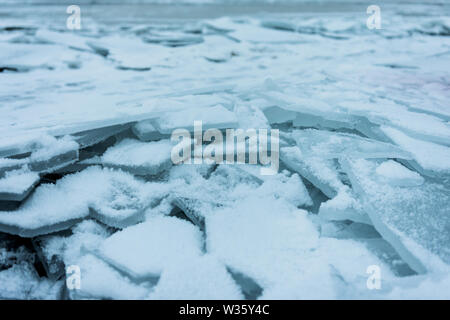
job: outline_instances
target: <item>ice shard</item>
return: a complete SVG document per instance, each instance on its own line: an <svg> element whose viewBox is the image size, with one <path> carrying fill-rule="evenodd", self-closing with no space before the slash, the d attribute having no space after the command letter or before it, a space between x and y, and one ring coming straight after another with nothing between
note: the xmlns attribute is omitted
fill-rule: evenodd
<svg viewBox="0 0 450 320"><path fill-rule="evenodd" d="M26 169L16 170L7 172L3 178L0 178L0 201L21 201L25 199L40 180L39 174L30 171Z"/></svg>
<svg viewBox="0 0 450 320"><path fill-rule="evenodd" d="M141 121L133 125L132 129L134 134L142 141L152 141L164 139L169 137L169 134L162 134L157 130L153 124L153 120L144 120L146 121Z"/></svg>
<svg viewBox="0 0 450 320"><path fill-rule="evenodd" d="M137 175L156 175L166 170L172 166L171 153L173 145L169 140L163 140L156 142L142 142L138 140L129 139L125 139L114 146L108 148L101 158L100 163L107 167L119 168Z"/></svg>
<svg viewBox="0 0 450 320"><path fill-rule="evenodd" d="M187 222L174 217L155 217L149 219L143 223L127 228L114 234L103 242L95 252L96 255L116 268L124 272L134 279L141 281L151 279L158 279L160 275L166 267L170 266L197 258L201 255L201 234L198 228Z"/></svg>
<svg viewBox="0 0 450 320"><path fill-rule="evenodd" d="M423 174L434 177L442 175L450 175L450 148L446 146L440 145L432 142L416 139L411 137L397 129L385 126L381 127L381 129L391 140L399 146L413 155L414 161L407 161L410 165Z"/></svg>
<svg viewBox="0 0 450 320"><path fill-rule="evenodd" d="M318 157L324 159L334 159L342 157L357 158L390 158L413 159L411 154L394 145L370 139L365 138L352 134L310 129L304 130L294 130L291 135L292 138L305 156L306 157Z"/></svg>
<svg viewBox="0 0 450 320"><path fill-rule="evenodd" d="M117 227L124 227L142 220L142 211L156 199L166 192L160 185L154 188L146 189L147 185L137 180L132 176L124 172L92 167L78 173L66 176L54 184L43 184L39 187L35 191L20 208L15 211L6 211L0 212L0 231L19 235L23 237L33 237L39 235L51 233L66 229L85 218L91 215L105 223Z"/></svg>
<svg viewBox="0 0 450 320"><path fill-rule="evenodd" d="M450 193L447 186L430 181L426 181L420 185L398 185L398 172L394 171L390 177L383 169L383 176L377 172L377 168L383 167L383 162L374 160L354 159L342 159L342 165L349 177L355 190L362 199L364 208L377 230L397 251L402 258L408 263L411 268L420 273L445 269L450 262L450 251L448 246L450 242L450 235L448 231L450 227L448 205Z"/></svg>

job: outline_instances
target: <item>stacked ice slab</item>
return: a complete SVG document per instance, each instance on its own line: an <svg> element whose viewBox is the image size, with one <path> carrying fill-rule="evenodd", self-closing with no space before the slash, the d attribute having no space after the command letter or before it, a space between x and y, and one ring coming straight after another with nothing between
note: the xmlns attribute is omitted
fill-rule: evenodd
<svg viewBox="0 0 450 320"><path fill-rule="evenodd" d="M0 235L0 298L129 299L250 299L449 298L450 274L450 121L448 79L448 25L430 6L401 14L386 13L386 25L375 34L354 15L310 17L272 16L229 18L171 24L104 26L89 22L81 32L69 32L47 24L29 25L7 19L0 23ZM188 144L197 143L193 123L201 121L203 130L214 129L225 134L227 129L279 130L280 169L272 175L261 175L261 165L212 163L174 164L171 157L176 141L170 140L173 132L182 128L192 136ZM80 271L81 287L77 289L76 270ZM201 160L202 152L194 149L192 156ZM416 10L428 13L417 18ZM203 149L211 142L203 139Z"/></svg>

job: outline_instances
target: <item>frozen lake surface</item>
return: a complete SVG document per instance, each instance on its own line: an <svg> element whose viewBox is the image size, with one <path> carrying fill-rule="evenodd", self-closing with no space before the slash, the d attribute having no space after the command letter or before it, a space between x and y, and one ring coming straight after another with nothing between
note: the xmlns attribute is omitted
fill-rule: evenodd
<svg viewBox="0 0 450 320"><path fill-rule="evenodd" d="M81 30L67 28L66 2L54 6L33 0L3 3L0 12L0 298L41 299L65 298L76 299L255 299L450 298L450 4L446 2L404 1L394 4L381 1L381 29L368 29L367 1L291 1L283 3L243 2L238 4L226 2L177 4L166 3L98 4L80 1ZM259 165L173 164L171 133L181 127L193 133L194 121L202 121L204 129L279 129L279 172L262 177ZM80 267L82 290L63 290L66 266Z"/></svg>

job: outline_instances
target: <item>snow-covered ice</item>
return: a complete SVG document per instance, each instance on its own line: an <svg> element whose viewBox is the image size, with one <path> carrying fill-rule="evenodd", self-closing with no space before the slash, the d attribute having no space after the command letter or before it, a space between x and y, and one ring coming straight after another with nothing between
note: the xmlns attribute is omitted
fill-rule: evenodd
<svg viewBox="0 0 450 320"><path fill-rule="evenodd" d="M38 0L7 1L0 8L0 299L413 299L448 298L450 270L450 131L449 6L423 1L382 2L382 29L369 29L366 25L367 13L358 1L267 1L183 0L183 5L170 0L155 5L153 0L103 3L80 0L82 27L79 31L66 28L67 15L61 6ZM183 143L192 145L200 140L193 134L196 121L201 121L203 130L216 129L223 134L228 129L279 130L279 150L269 150L272 155L279 154L279 169L272 175L261 175L262 163L215 163L202 159L209 140L203 139L202 148L191 148L189 155L202 164L172 163L172 132L185 128L192 136ZM81 290L71 290L66 286L68 265L81 268ZM265 147L250 148L250 138L236 143L232 152L243 151L246 161ZM380 267L381 289L367 289L370 266Z"/></svg>

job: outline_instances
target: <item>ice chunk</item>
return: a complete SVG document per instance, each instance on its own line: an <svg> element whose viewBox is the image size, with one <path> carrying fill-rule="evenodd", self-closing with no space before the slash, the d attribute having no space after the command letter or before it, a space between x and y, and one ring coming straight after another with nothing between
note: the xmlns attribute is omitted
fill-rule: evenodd
<svg viewBox="0 0 450 320"><path fill-rule="evenodd" d="M216 203L212 203L209 201L203 201L199 199L195 199L184 197L176 197L172 202L173 205L181 210L185 217L182 216L180 212L175 212L174 215L183 218L187 218L187 220L191 222L197 226L202 230L204 230L204 218L205 214L213 212L216 208L222 206Z"/></svg>
<svg viewBox="0 0 450 320"><path fill-rule="evenodd" d="M51 172L73 163L78 160L78 151L79 145L74 141L67 137L56 139L52 137L43 136L38 146L36 151L33 151L30 157L30 161L29 166L32 171L45 172Z"/></svg>
<svg viewBox="0 0 450 320"><path fill-rule="evenodd" d="M317 256L322 261L326 261L332 270L334 281L333 283L336 296L341 299L357 299L362 297L369 298L372 294L367 288L367 281L368 277L367 270L369 266L375 265L380 268L380 272L382 276L382 290L384 285L396 279L389 266L368 249L366 245L362 242L348 239L321 238L320 243L317 249Z"/></svg>
<svg viewBox="0 0 450 320"><path fill-rule="evenodd" d="M20 201L24 200L39 181L41 179L37 173L22 169L20 170L11 171L6 173L4 178L0 178L0 200L15 201Z"/></svg>
<svg viewBox="0 0 450 320"><path fill-rule="evenodd" d="M280 152L281 160L285 163L288 168L297 172L304 177L331 199L331 200L322 203L319 209L319 215L324 218L330 220L350 220L363 223L371 224L370 220L362 209L358 199L354 195L349 186L343 183L340 171L339 163L332 159L324 159L320 157L310 156L302 151L297 147L283 147Z"/></svg>
<svg viewBox="0 0 450 320"><path fill-rule="evenodd" d="M106 140L110 137L126 130L132 126L129 124L121 124L123 125L118 125L84 131L73 134L74 139L80 146L80 148L85 148L102 142Z"/></svg>
<svg viewBox="0 0 450 320"><path fill-rule="evenodd" d="M450 148L445 146L436 144L431 142L424 141L413 138L398 130L390 127L383 126L381 129L391 140L405 150L409 151L413 155L414 159L417 163L411 162L413 166L424 174L435 176L441 173L450 174Z"/></svg>
<svg viewBox="0 0 450 320"><path fill-rule="evenodd" d="M171 156L171 152L173 145L169 140L163 140L156 142L143 142L131 139L125 139L107 150L101 158L101 163L106 166L111 167L120 168L138 175L155 175L167 169L172 165Z"/></svg>
<svg viewBox="0 0 450 320"><path fill-rule="evenodd" d="M167 134L162 134L158 132L158 131L153 124L153 120L145 120L139 122L132 127L133 133L142 141L149 141L160 140L164 138L168 138L170 136Z"/></svg>
<svg viewBox="0 0 450 320"><path fill-rule="evenodd" d="M0 231L20 235L24 237L32 237L65 229L91 214L90 208L94 209L93 216L108 224L122 227L140 221L140 213L166 190L159 185L155 188L145 189L145 184L137 181L130 175L124 172L92 167L79 173L66 176L53 185L45 184L41 185L25 203L17 211L9 212L0 212Z"/></svg>
<svg viewBox="0 0 450 320"><path fill-rule="evenodd" d="M226 265L234 270L254 279L264 290L278 283L284 283L297 279L304 272L308 272L307 268L302 263L304 256L318 245L318 231L308 219L305 211L297 209L281 200L277 200L254 197L247 197L247 199L233 207L220 209L213 214L206 217L207 251L220 258Z"/></svg>
<svg viewBox="0 0 450 320"><path fill-rule="evenodd" d="M158 198L158 193L165 189L159 183L143 185L144 183L134 179L132 176L122 175L108 181L104 181L110 185L106 186L107 190L103 197L92 200L90 206L91 212L91 216L109 226L120 228L128 227L144 220L145 209L149 206L155 203Z"/></svg>
<svg viewBox="0 0 450 320"><path fill-rule="evenodd" d="M125 272L133 278L142 280L147 279L157 279L166 267L192 260L199 257L201 253L201 234L198 228L187 222L173 217L153 217L142 223L125 229L116 233L102 243L96 252L97 255L113 266Z"/></svg>
<svg viewBox="0 0 450 320"><path fill-rule="evenodd" d="M381 177L385 179L386 183L395 186L405 186L403 187L412 186L421 186L424 182L424 178L417 173L408 169L397 162L392 160L381 163L376 169L376 173Z"/></svg>
<svg viewBox="0 0 450 320"><path fill-rule="evenodd" d="M171 264L162 272L161 277L157 284L148 298L151 299L174 299L178 300L183 299L207 300L222 299L243 299L243 296L238 287L224 266L212 256L208 255L187 260L179 264Z"/></svg>
<svg viewBox="0 0 450 320"><path fill-rule="evenodd" d="M324 159L338 158L343 156L351 158L391 158L412 159L411 155L394 145L365 138L351 134L342 133L310 129L304 130L294 130L291 135L304 155L310 157L318 157Z"/></svg>
<svg viewBox="0 0 450 320"><path fill-rule="evenodd" d="M21 169L24 165L28 163L28 159L26 158L19 159L5 158L0 158L0 178L4 177L6 172Z"/></svg>
<svg viewBox="0 0 450 320"><path fill-rule="evenodd" d="M418 273L423 273L427 271L440 270L450 263L450 234L448 230L450 226L448 206L450 191L446 186L426 181L421 186L396 186L385 182L384 177L379 175L376 170L381 164L376 161L372 161L360 159L354 160L342 159L342 165L349 177L353 186L363 200L363 205L377 231L394 247L402 258Z"/></svg>
<svg viewBox="0 0 450 320"><path fill-rule="evenodd" d="M85 185L78 185L78 187L68 188L67 183L76 182L69 178L62 181L56 185L42 184L25 203L25 204L16 211L10 212L0 212L0 231L19 235L23 237L33 237L37 235L54 232L65 229L69 227L89 214L87 203L84 201L83 193L79 194L77 189Z"/></svg>
<svg viewBox="0 0 450 320"><path fill-rule="evenodd" d="M346 220L350 220L356 222L367 224L372 224L370 219L364 211L364 209L359 199L354 195L352 190L348 186L343 186L335 197L322 203L321 204L318 213L319 216L324 219L333 221Z"/></svg>
<svg viewBox="0 0 450 320"><path fill-rule="evenodd" d="M270 106L263 109L264 114L270 124L281 123L293 121L297 117L297 113L293 111L283 109L277 106Z"/></svg>
<svg viewBox="0 0 450 320"><path fill-rule="evenodd" d="M344 186L338 175L336 163L330 159L324 159L313 157L306 155L297 147L283 147L280 151L280 157L284 164L290 169L297 172L304 177L323 192L327 196L331 198L335 197L340 189Z"/></svg>
<svg viewBox="0 0 450 320"><path fill-rule="evenodd" d="M77 260L77 264L80 268L81 278L81 288L78 290L70 290L69 295L71 299L113 299L126 300L131 299L136 300L143 299L150 293L151 284L142 283L140 284L136 284L128 278L117 271L100 259L90 254L87 254Z"/></svg>

